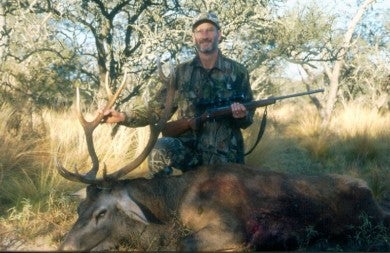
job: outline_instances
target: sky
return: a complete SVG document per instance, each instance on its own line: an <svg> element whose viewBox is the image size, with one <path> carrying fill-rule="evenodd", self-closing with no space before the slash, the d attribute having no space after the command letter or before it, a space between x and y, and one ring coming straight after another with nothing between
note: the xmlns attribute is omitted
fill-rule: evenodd
<svg viewBox="0 0 390 253"><path fill-rule="evenodd" d="M365 0L288 0L287 3L287 7L292 6L298 3L303 5L307 4L311 2L315 2L322 6L326 7L327 8L343 10L348 11L354 11L352 7L356 6L359 3L363 2ZM390 1L388 0L378 0L373 4L378 8L386 9L390 8Z"/></svg>

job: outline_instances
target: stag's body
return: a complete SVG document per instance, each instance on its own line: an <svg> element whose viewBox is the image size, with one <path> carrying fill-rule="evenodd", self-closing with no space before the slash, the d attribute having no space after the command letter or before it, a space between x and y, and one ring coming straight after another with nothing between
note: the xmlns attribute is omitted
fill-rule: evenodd
<svg viewBox="0 0 390 253"><path fill-rule="evenodd" d="M177 250L239 250L246 249L271 250L294 250L305 238L307 229L311 228L318 232L317 239L335 239L346 238L353 230L350 226L357 226L361 223L360 214L365 213L376 223L384 221L389 222L389 216L384 214L375 201L369 189L363 181L343 176L329 175L325 176L296 176L250 168L242 165L231 164L203 167L180 176L163 178L126 180L117 181L109 190L99 190L93 185L89 186L88 198L79 205L79 218L63 244L61 249L80 250L105 249L119 243L120 239L135 231L142 231L149 226L153 232L161 232L158 236L169 230L164 225L171 224L173 219L178 219L180 223L192 232L178 243ZM127 212L118 207L118 203L133 200L142 211L138 216L123 214ZM103 217L98 217L102 210L104 210ZM140 220L147 221L148 225L143 224Z"/></svg>

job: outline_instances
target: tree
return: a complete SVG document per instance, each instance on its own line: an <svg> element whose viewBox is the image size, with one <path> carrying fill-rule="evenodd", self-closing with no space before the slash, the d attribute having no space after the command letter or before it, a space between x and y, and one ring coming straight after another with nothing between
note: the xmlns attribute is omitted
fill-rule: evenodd
<svg viewBox="0 0 390 253"><path fill-rule="evenodd" d="M358 53L365 54L367 48L363 51L362 43L357 43L364 41L356 32L359 23L362 19L364 14L368 12L369 8L374 2L374 0L365 0L358 6L357 11L348 23L348 27L344 30L335 28L340 25L339 18L336 13L332 14L324 10L316 4L302 6L296 9L286 13L272 29L276 46L273 52L277 57L282 58L291 63L299 64L304 75L307 88L313 88L314 85L327 87L324 101L314 101L323 117L324 123L328 122L331 116L336 103L341 102L343 98L343 94L347 93L347 85L343 85L340 91L341 83L350 78L353 71L348 70L349 63L355 61ZM378 50L383 52L383 48Z"/></svg>
<svg viewBox="0 0 390 253"><path fill-rule="evenodd" d="M329 89L328 96L325 109L325 119L324 117L325 122L328 122L330 118L335 105L337 96L337 92L339 88L339 80L341 72L345 59L347 53L352 44L353 34L358 23L361 19L364 13L367 9L375 0L365 0L359 7L358 11L352 19L349 24L346 32L343 37L341 46L337 55L337 57L332 67L325 64L325 69L330 81L329 82Z"/></svg>
<svg viewBox="0 0 390 253"><path fill-rule="evenodd" d="M2 59L0 67L2 72L1 93L3 99L7 101L15 100L20 102L25 101L33 101L33 104L40 106L48 105L53 102L49 98L53 96L57 91L59 96L65 95L62 84L66 81L66 76L59 73L56 67L74 59L70 53L69 49L60 44L56 43L57 41L50 36L52 32L46 22L52 14L45 12L39 4L32 5L27 1L23 2L9 1L2 4L3 15L2 16L3 24L1 33L5 42L1 45L2 51ZM54 87L59 83L61 89Z"/></svg>
<svg viewBox="0 0 390 253"><path fill-rule="evenodd" d="M28 130L34 128L33 123L34 111L45 106L56 106L56 98L61 98L68 95L70 90L65 88L69 85L70 80L66 80L66 76L61 76L54 67L71 60L68 49L57 43L51 36L50 28L47 24L47 20L50 19L51 14L46 12L39 3L26 1L3 1L1 5L1 40L0 83L0 97L2 102L7 102L11 104L15 107L15 117L22 115L28 116L22 118L29 118L28 122L24 122Z"/></svg>

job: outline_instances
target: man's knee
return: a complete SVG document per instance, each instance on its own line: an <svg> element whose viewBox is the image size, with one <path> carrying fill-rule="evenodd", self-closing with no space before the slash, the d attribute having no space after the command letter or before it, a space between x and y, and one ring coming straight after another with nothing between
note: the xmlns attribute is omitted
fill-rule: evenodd
<svg viewBox="0 0 390 253"><path fill-rule="evenodd" d="M163 137L158 139L154 147L148 157L148 163L149 169L151 176L162 173L169 175L172 171L172 166L174 166L176 159L177 161L177 156L183 148L181 141L175 138L167 137Z"/></svg>

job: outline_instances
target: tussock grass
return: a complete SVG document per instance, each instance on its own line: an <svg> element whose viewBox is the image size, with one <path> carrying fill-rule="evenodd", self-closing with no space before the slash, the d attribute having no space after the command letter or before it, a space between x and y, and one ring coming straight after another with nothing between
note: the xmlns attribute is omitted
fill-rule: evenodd
<svg viewBox="0 0 390 253"><path fill-rule="evenodd" d="M81 173L90 170L91 164L83 131L73 110L58 112L47 110L40 113L42 127L27 133L17 127L25 120L22 115L18 120L15 124L14 109L2 104L0 114L3 119L0 123L0 182L2 191L0 193L0 226L2 233L0 237L0 250L15 250L32 249L30 242L45 235L47 245L58 245L76 218L76 202L70 194L82 188L83 184L68 181L59 176L56 170L55 157L68 169L73 170L75 166ZM389 193L390 179L390 116L389 112L381 113L353 104L337 112L328 126L323 126L315 108L305 104L284 104L268 107L268 123L264 136L252 154L247 157L248 164L291 173L311 174L328 172L346 174L365 179L379 200ZM113 126L104 124L99 126L94 133L95 147L102 167L106 166L109 172L118 169L131 161L133 157L141 152L147 141L149 128L130 129L123 127L118 128L116 134L112 136ZM262 111L258 110L260 115L256 117L256 123L244 132L248 148L252 145L257 134ZM145 176L147 166L145 162L128 176L130 177ZM91 119L94 115L90 112L86 112L86 118Z"/></svg>

